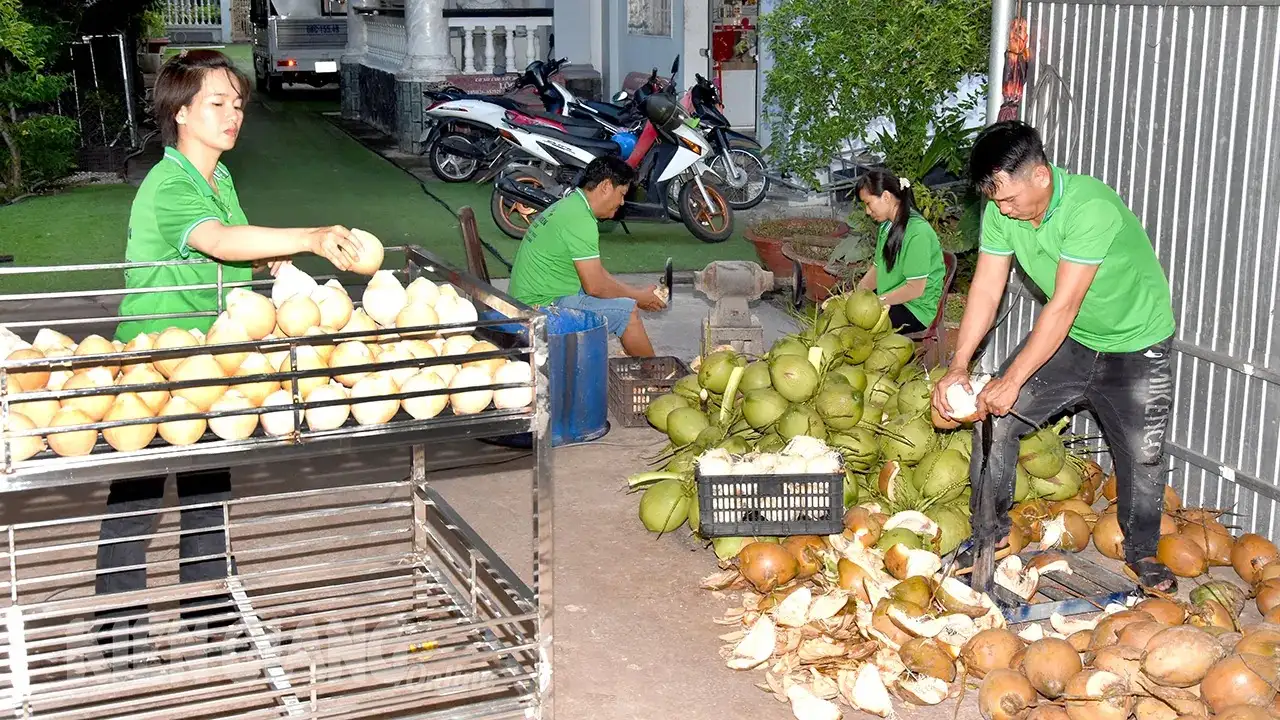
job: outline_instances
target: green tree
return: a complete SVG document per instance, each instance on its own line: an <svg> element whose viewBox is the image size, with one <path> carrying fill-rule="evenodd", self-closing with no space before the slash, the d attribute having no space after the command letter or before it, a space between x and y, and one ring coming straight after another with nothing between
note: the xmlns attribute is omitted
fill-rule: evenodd
<svg viewBox="0 0 1280 720"><path fill-rule="evenodd" d="M25 12L20 0L0 0L0 137L7 150L7 157L0 157L3 180L0 197L11 198L40 184L63 177L74 165L77 128L73 119L42 111L54 102L67 86L67 75L50 72L61 47L65 47L65 36L59 26L33 19Z"/></svg>
<svg viewBox="0 0 1280 720"><path fill-rule="evenodd" d="M989 0L783 0L776 10L762 18L762 32L774 56L774 66L767 76L766 119L773 129L772 159L785 169L805 174L827 165L835 155L866 135L869 124L883 116L892 120L897 132L872 138L872 148L885 156L887 165L901 172L922 174L940 162L954 167L966 129L954 127L955 114L937 110L966 76L984 71L989 47L991 10ZM937 142L926 142L931 128L941 128Z"/></svg>

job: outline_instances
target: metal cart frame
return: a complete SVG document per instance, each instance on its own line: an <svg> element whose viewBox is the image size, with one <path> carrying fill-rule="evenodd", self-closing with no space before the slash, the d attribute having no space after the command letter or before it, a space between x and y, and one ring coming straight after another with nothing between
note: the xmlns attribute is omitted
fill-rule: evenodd
<svg viewBox="0 0 1280 720"><path fill-rule="evenodd" d="M137 452L115 452L100 439L91 455L59 458L48 452L14 463L7 442L0 442L0 492L36 491L175 472L340 455L353 450L407 448L412 472L404 481L241 498L221 503L228 574L215 582L158 584L141 591L100 595L71 588L69 597L33 598L39 589L91 583L98 571L56 568L41 575L40 566L103 541L72 542L74 527L99 523L104 514L0 527L0 699L16 718L245 717L549 718L552 714L552 484L549 421L546 317L500 291L447 265L419 246L386 249L404 254L404 266L395 272L404 282L420 276L452 284L483 313L466 331L518 326L524 341L468 359L522 356L535 368L532 407L414 420L401 412L388 424L361 426L351 420L334 431L301 430L304 409L337 403L304 403L294 382L294 405L271 408L294 412L294 433L232 441L209 438L181 448L157 440ZM527 433L532 437L533 583L528 587L430 485L425 446L451 440L493 438ZM96 677L78 647L93 646L92 613L131 604L144 605L149 628L172 643L157 653L165 668L128 666ZM182 357L209 352L209 345L190 348L0 362L0 428L7 428L13 395L8 392L8 373ZM231 618L243 635L215 643L207 629L188 630L166 606L202 592L232 596ZM219 351L288 352L295 369L298 347L370 336L353 332L218 345ZM299 623L320 617L377 623L359 638L313 639L302 636ZM19 334L37 327L113 327L120 317L106 313L100 316L4 323ZM75 271L121 270L175 263L121 263L106 265L0 268L0 288L9 276ZM146 292L113 288L101 291L0 295L0 310L6 302L33 302ZM374 371L442 364L450 357L358 365L346 369ZM249 376L237 382L277 379L283 382L328 374L328 368ZM56 399L95 394L92 390L34 392L23 399ZM211 380L140 385L137 391L193 387ZM217 287L220 313L224 288L269 285L271 280L223 284L220 272ZM456 324L382 330L378 335L455 328ZM267 556L300 558L282 566L254 565ZM95 423L66 430L117 427L147 420ZM364 541L369 554L344 559L341 552ZM388 530L358 523L373 514L389 520ZM165 531L164 520L150 539L180 537L186 530ZM331 678L323 664L329 660L351 672ZM272 535L286 520L306 530ZM150 564L153 571L173 570L175 560ZM203 419L247 413L226 411L199 413ZM398 399L449 392L396 393ZM210 648L228 653L210 662ZM529 386L494 383L492 390ZM11 438L48 432L9 432ZM155 510L157 516L192 507Z"/></svg>

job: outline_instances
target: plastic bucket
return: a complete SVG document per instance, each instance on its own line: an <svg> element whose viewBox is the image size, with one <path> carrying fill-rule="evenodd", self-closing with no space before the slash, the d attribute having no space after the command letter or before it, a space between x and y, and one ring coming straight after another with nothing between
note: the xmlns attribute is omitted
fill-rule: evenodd
<svg viewBox="0 0 1280 720"><path fill-rule="evenodd" d="M604 318L596 313L569 308L549 307L541 310L547 317L551 445L558 446L588 442L606 434L609 430L607 396L608 368L608 333ZM516 447L532 447L530 433L492 439L495 444ZM491 327L495 335L509 335L514 340L524 340L524 327L517 325Z"/></svg>

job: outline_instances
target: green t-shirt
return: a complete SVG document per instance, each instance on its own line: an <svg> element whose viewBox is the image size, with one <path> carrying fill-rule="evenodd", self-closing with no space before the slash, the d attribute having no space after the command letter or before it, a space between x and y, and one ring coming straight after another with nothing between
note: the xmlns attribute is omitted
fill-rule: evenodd
<svg viewBox="0 0 1280 720"><path fill-rule="evenodd" d="M513 265L509 287L511 296L529 305L546 306L560 298L580 294L582 287L574 262L600 257L598 222L583 192L579 189L549 207L534 220L519 247Z"/></svg>
<svg viewBox="0 0 1280 720"><path fill-rule="evenodd" d="M875 258L877 294L882 296L897 289L910 280L926 278L925 290L921 296L903 304L926 328L933 323L942 297L943 284L945 279L945 265L938 237L931 225L919 214L912 212L909 217L900 249L892 270L888 270L884 255L884 249L892 222L880 223Z"/></svg>
<svg viewBox="0 0 1280 720"><path fill-rule="evenodd" d="M1068 335L1088 348L1100 352L1136 352L1171 337L1175 329L1169 284L1149 239L1140 222L1114 190L1094 177L1071 174L1053 167L1053 195L1040 227L1002 215L991 201L987 204L982 225L981 251L995 255L1014 255L1028 276L1050 299L1053 295L1059 260L1099 266Z"/></svg>
<svg viewBox="0 0 1280 720"><path fill-rule="evenodd" d="M175 147L167 147L163 158L148 172L132 203L125 256L129 262L144 262L211 259L187 245L189 233L202 222L215 220L226 225L247 225L231 176L220 162L215 169L216 192L188 160ZM125 272L125 288L154 288L217 283L220 265L223 284L252 280L251 263L220 263L214 261L198 264L155 267L131 268ZM121 302L120 315L144 315L214 311L218 309L217 291L210 288L126 295ZM158 332L172 326L207 332L216 317L125 320L118 325L115 338L123 343L142 333Z"/></svg>

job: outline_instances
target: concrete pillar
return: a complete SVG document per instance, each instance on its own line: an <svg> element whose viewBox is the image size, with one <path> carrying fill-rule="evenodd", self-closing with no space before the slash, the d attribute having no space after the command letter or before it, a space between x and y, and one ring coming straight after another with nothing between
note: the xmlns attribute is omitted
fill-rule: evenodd
<svg viewBox="0 0 1280 720"><path fill-rule="evenodd" d="M360 78L362 61L367 53L368 45L368 34L365 16L356 12L349 3L347 9L347 43L340 65L340 106L342 117L349 119L359 119L361 115Z"/></svg>
<svg viewBox="0 0 1280 720"><path fill-rule="evenodd" d="M1008 43L1009 24L1013 16L1013 0L994 0L992 6L992 24L987 85L986 121L988 125L996 123L1003 100L1002 90L1005 59Z"/></svg>
<svg viewBox="0 0 1280 720"><path fill-rule="evenodd" d="M446 0L405 0L405 20L408 52L397 78L412 82L437 81L457 71L450 52L448 21L443 15Z"/></svg>

